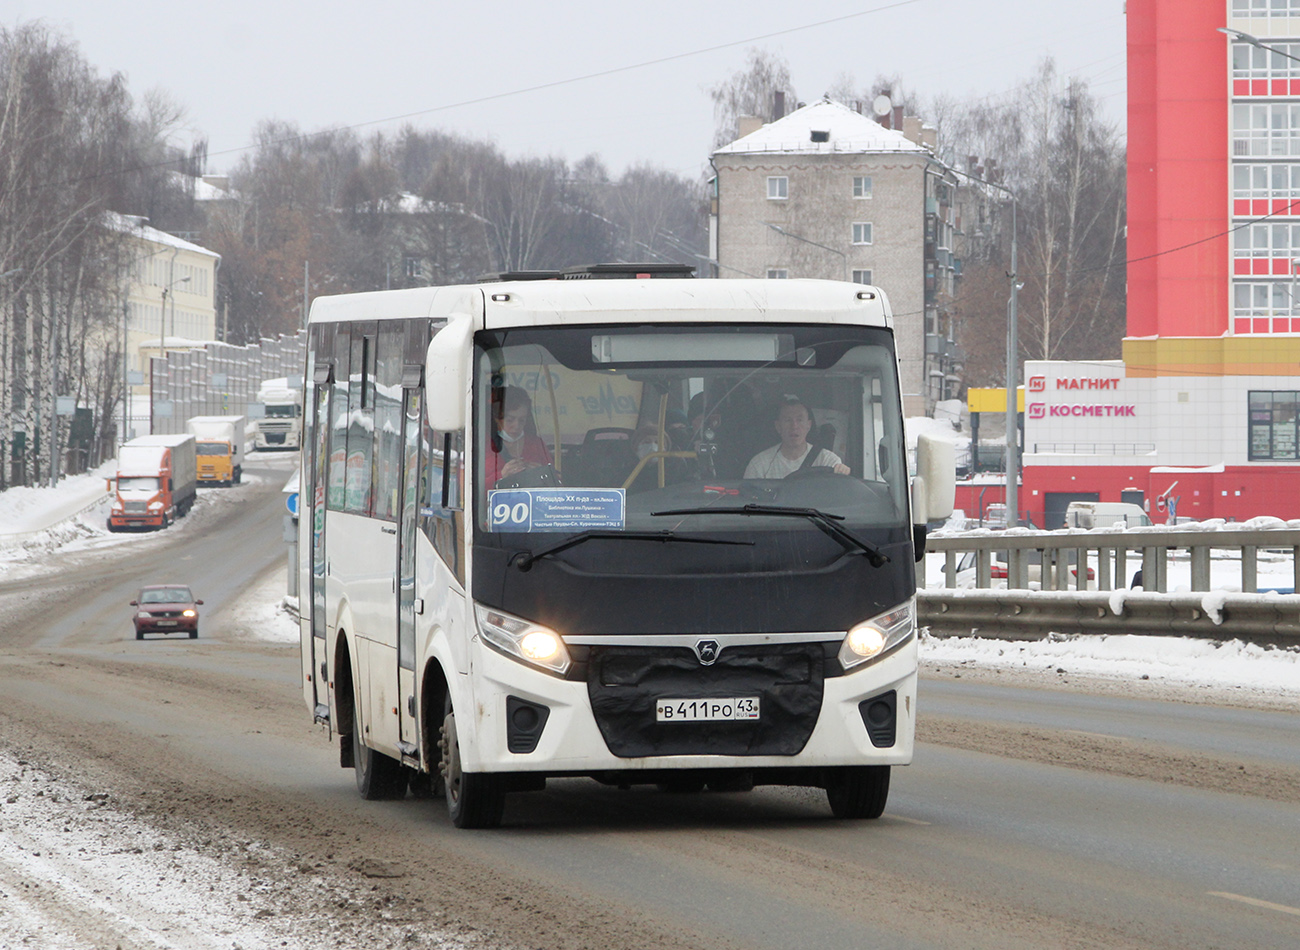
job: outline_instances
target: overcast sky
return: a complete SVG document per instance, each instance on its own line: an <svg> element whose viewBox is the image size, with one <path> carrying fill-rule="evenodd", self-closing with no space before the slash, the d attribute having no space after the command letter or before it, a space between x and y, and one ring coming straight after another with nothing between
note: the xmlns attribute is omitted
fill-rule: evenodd
<svg viewBox="0 0 1300 950"><path fill-rule="evenodd" d="M399 129L403 122L493 141L510 156L559 155L572 161L597 152L615 175L630 164L645 162L693 177L704 167L712 140L713 116L708 90L743 66L750 46L784 55L799 99L814 100L846 73L865 87L879 74L898 74L920 94L1001 95L1032 74L1043 57L1054 56L1061 74L1087 77L1111 119L1123 125L1125 84L1125 22L1122 0L993 0L914 0L865 2L738 0L663 0L643 5L606 0L452 3L433 0L297 0L225 0L197 5L167 0L0 0L0 23L7 27L38 18L77 43L86 59L102 73L123 72L137 101L147 90L163 89L186 110L187 128L173 142L185 146L195 133L209 139L210 170L227 170L237 161L258 122L270 118L296 123L303 131L354 125L361 134Z"/></svg>

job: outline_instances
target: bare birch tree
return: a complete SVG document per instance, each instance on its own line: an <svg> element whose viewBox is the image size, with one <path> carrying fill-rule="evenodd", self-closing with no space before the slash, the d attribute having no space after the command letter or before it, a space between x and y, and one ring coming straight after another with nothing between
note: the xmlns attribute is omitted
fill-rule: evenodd
<svg viewBox="0 0 1300 950"><path fill-rule="evenodd" d="M114 358L113 344L106 344L116 309L121 237L106 225L106 214L121 186L123 169L131 164L131 101L121 76L99 77L72 45L37 24L0 31L0 275L0 443L8 462L0 479L53 480L58 476L66 428L56 414L56 396L74 396L76 402L102 406L114 401L116 376L104 392L91 392L85 372L88 347L103 350L103 358ZM101 432L112 420L100 415Z"/></svg>
<svg viewBox="0 0 1300 950"><path fill-rule="evenodd" d="M714 148L730 143L738 137L738 124L740 116L757 116L768 122L773 116L775 92L786 93L791 107L795 97L788 66L784 59L766 50L752 48L748 51L746 65L729 79L713 87L709 92L714 104L715 137Z"/></svg>

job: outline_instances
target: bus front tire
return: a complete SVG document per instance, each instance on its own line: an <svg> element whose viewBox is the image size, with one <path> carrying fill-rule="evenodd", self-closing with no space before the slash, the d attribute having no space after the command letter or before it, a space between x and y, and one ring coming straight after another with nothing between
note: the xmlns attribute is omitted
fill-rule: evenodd
<svg viewBox="0 0 1300 950"><path fill-rule="evenodd" d="M884 811L888 796L890 780L890 765L878 766L854 766L832 769L825 789L832 813L837 819L877 819Z"/></svg>
<svg viewBox="0 0 1300 950"><path fill-rule="evenodd" d="M395 760L366 746L360 739L360 725L354 715L352 735L352 749L357 789L365 800L380 800L400 798L406 794L407 776L401 764Z"/></svg>
<svg viewBox="0 0 1300 950"><path fill-rule="evenodd" d="M505 796L504 784L501 776L490 773L468 773L462 771L454 710L449 710L445 717L441 733L440 746L442 754L440 769L449 815L454 825L463 829L497 827L502 820Z"/></svg>

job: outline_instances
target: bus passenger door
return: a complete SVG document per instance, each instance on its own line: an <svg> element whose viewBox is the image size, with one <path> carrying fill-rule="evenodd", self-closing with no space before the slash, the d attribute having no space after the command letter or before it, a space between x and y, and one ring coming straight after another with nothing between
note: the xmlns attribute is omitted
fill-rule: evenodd
<svg viewBox="0 0 1300 950"><path fill-rule="evenodd" d="M331 399L333 379L316 379L311 422L312 444L307 447L310 453L308 464L311 474L309 508L304 514L310 519L310 578L311 632L308 667L314 692L314 717L319 720L328 719L329 713L327 642L326 637L326 553L325 538Z"/></svg>
<svg viewBox="0 0 1300 950"><path fill-rule="evenodd" d="M408 388L403 390L403 453L400 495L401 501L398 524L397 577L399 724L399 744L404 755L417 755L419 746L416 719L416 555L420 492L421 390Z"/></svg>

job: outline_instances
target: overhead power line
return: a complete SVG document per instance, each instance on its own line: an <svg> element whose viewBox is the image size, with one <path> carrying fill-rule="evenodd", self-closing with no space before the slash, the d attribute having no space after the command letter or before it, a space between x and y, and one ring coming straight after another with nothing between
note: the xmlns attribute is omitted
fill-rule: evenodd
<svg viewBox="0 0 1300 950"><path fill-rule="evenodd" d="M405 120L602 78L672 62L848 21L919 3L924 0L898 0L872 8L728 42L567 78L444 104L410 112L283 138L264 143L257 143L208 153L209 157L233 154L260 147L289 144L343 131L348 131ZM66 181L62 184L94 180L108 176L171 166L175 160L129 167Z"/></svg>

